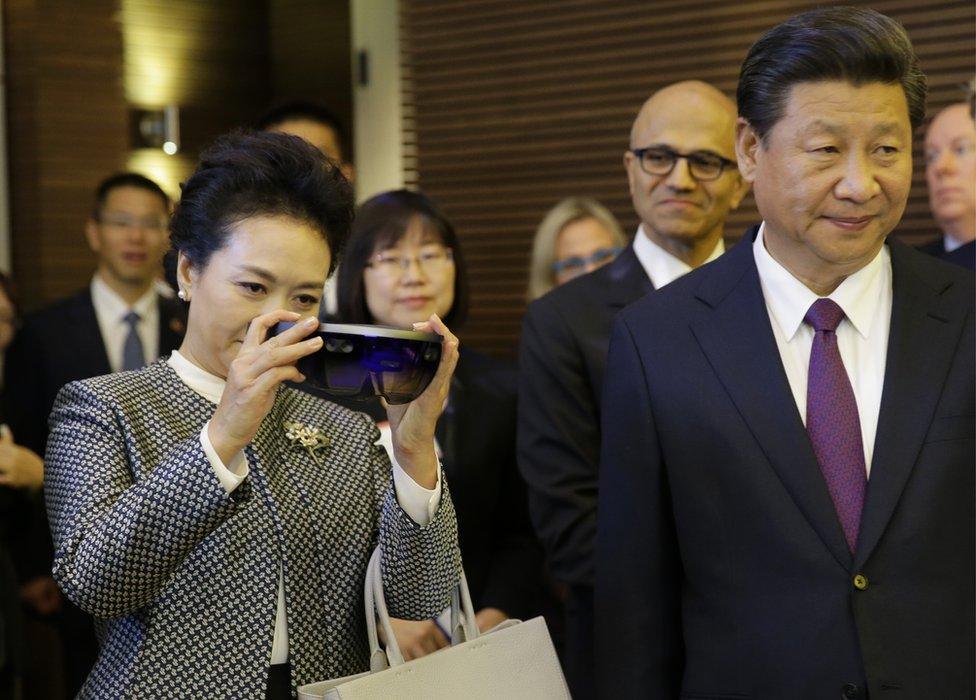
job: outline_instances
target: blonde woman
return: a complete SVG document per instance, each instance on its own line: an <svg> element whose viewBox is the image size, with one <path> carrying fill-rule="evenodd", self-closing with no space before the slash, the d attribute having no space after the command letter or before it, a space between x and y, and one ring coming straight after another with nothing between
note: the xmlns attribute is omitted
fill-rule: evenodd
<svg viewBox="0 0 976 700"><path fill-rule="evenodd" d="M570 197L559 202L548 212L540 224L534 239L529 281L528 296L529 302L540 297L555 287L612 261L626 244L626 238L615 217L609 210L594 199L586 197Z"/></svg>

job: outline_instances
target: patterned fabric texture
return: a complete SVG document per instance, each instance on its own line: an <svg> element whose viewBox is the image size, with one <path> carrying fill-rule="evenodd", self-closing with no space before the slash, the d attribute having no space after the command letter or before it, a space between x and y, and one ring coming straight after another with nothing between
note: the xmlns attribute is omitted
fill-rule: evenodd
<svg viewBox="0 0 976 700"><path fill-rule="evenodd" d="M440 506L429 525L420 528L399 506L392 485L391 467L373 422L365 416L283 386L254 440L246 449L251 474L230 496L220 484L200 445L199 434L215 407L186 386L167 363L159 361L139 371L118 373L66 385L53 408L46 464L47 505L56 548L54 576L68 597L95 617L102 650L81 694L81 698L264 698L272 642L280 567L284 573L293 692L296 685L367 670L368 660L362 592L368 558L378 541L383 546L383 575L392 616L427 619L446 607L460 570L455 513L445 482ZM284 422L296 422L323 430L332 442L317 458L285 438Z"/></svg>

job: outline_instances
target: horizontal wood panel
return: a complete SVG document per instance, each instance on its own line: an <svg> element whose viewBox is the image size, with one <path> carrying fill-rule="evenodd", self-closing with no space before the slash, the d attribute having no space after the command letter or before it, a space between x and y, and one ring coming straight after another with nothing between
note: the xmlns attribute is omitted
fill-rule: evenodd
<svg viewBox="0 0 976 700"><path fill-rule="evenodd" d="M86 284L96 264L83 235L84 222L90 211L94 187L108 174L128 167L148 174L174 195L193 166L198 149L222 132L247 121L266 106L270 92L266 0L244 0L228 3L199 0L87 0L78 4L59 0L12 0L3 4L11 201L13 271L28 310L41 306ZM172 158L144 149L133 150L128 140L130 106L161 106L167 104L180 105L183 152Z"/></svg>
<svg viewBox="0 0 976 700"><path fill-rule="evenodd" d="M472 314L464 335L465 343L508 357L514 355L524 301L531 238L542 216L558 200L569 195L593 195L611 209L629 234L637 226L622 165L630 125L642 101L658 87L682 79L699 77L734 95L739 66L749 46L761 33L791 15L820 3L785 0L741 3L717 0L696 3L569 0L555 4L546 2L403 0L401 7L404 89L404 141L407 183L422 189L440 202L461 235L472 278ZM961 98L961 86L973 78L976 24L972 3L955 1L922 3L912 0L865 3L905 24L930 83L929 113ZM909 205L895 234L913 242L925 240L936 232L928 207L919 145ZM758 217L749 196L727 222L726 235L731 243Z"/></svg>

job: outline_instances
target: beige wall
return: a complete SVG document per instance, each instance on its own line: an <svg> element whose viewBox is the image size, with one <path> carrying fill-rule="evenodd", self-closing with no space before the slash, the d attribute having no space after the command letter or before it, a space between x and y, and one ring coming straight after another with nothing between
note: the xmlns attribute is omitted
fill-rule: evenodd
<svg viewBox="0 0 976 700"><path fill-rule="evenodd" d="M356 149L356 185L357 199L361 201L377 193L403 186L404 159L406 155L402 137L402 122L401 85L398 4L397 0L352 0L351 4L355 141ZM357 53L365 50L369 57L369 84L360 85L357 67Z"/></svg>

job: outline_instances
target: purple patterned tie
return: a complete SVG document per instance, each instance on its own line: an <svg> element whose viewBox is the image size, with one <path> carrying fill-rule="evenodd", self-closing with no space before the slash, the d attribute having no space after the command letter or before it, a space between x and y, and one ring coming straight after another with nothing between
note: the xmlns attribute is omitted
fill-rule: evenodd
<svg viewBox="0 0 976 700"><path fill-rule="evenodd" d="M830 299L822 298L812 304L804 319L815 331L809 363L806 428L851 551L855 551L866 487L866 472L858 411L854 394L838 348L836 328L845 315L842 309Z"/></svg>

